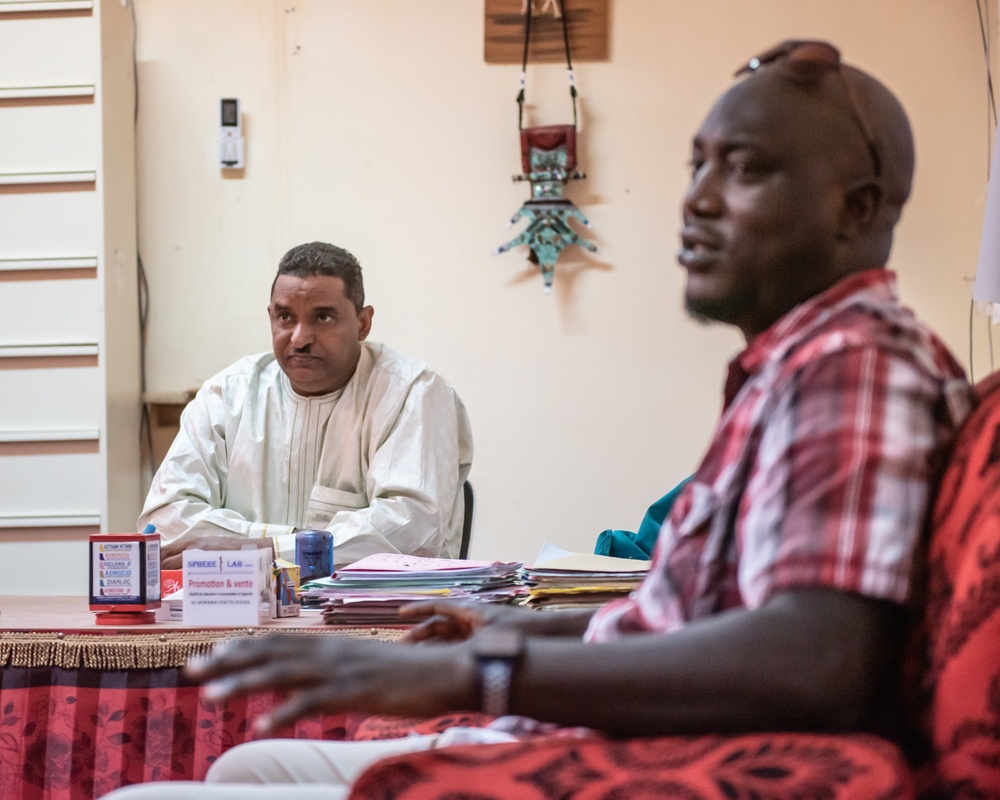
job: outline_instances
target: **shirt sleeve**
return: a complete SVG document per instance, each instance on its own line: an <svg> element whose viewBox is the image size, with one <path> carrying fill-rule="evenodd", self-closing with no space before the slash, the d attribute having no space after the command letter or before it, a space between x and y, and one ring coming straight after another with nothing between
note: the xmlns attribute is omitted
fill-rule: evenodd
<svg viewBox="0 0 1000 800"><path fill-rule="evenodd" d="M154 478L138 523L138 531L152 522L164 543L175 541L185 535L193 536L223 532L234 533L248 538L275 537L291 534L292 526L250 522L237 512L222 507L228 471L225 400L221 386L204 385L182 412L179 431Z"/></svg>
<svg viewBox="0 0 1000 800"><path fill-rule="evenodd" d="M350 563L373 553L395 552L430 557L457 557L460 542L463 506L462 485L471 467L472 449L471 427L464 406L450 385L435 373L425 370L399 395L381 397L372 413L376 421L368 447L368 462L365 480L368 505L362 508L336 511L323 526L334 534L334 559L338 565Z"/></svg>
<svg viewBox="0 0 1000 800"><path fill-rule="evenodd" d="M740 542L739 586L746 606L757 607L778 591L803 586L825 586L898 602L908 600L915 551L925 523L931 484L951 428L934 416L941 407L941 382L896 353L864 346L819 356L799 369L783 387L762 440L757 461L744 494Z"/></svg>

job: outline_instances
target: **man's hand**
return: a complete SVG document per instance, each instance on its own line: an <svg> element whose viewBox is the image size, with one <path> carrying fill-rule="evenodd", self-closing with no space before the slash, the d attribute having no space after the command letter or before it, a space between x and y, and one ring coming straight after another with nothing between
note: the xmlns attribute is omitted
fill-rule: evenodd
<svg viewBox="0 0 1000 800"><path fill-rule="evenodd" d="M418 648L332 636L273 635L227 643L208 657L191 661L185 672L194 681L207 683L202 692L207 699L220 700L261 691L279 690L289 694L286 702L254 723L256 728L264 732L314 714L354 710L401 716L432 716L456 710L477 708L476 667L470 648L464 645Z"/></svg>
<svg viewBox="0 0 1000 800"><path fill-rule="evenodd" d="M403 642L451 642L467 640L490 621L487 617L496 617L496 613L490 614L491 609L489 604L429 601L409 604L400 608L400 616L405 621L414 622L421 621L417 625L410 629L403 638Z"/></svg>
<svg viewBox="0 0 1000 800"><path fill-rule="evenodd" d="M409 604L400 608L400 616L408 622L420 622L405 635L403 642L453 642L467 640L488 624L520 629L525 635L582 637L592 615L591 611L575 612L542 613L504 604L451 601L427 601Z"/></svg>
<svg viewBox="0 0 1000 800"><path fill-rule="evenodd" d="M161 570L182 569L182 553L187 550L197 549L209 551L238 550L248 546L253 546L259 549L273 546L271 538L249 539L236 533L226 532L220 532L212 534L202 534L190 537L186 534L165 545L161 549Z"/></svg>

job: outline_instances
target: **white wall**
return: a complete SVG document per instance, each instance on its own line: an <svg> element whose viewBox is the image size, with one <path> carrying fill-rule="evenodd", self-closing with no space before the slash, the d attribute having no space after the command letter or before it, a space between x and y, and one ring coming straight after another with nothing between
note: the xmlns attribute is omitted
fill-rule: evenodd
<svg viewBox="0 0 1000 800"><path fill-rule="evenodd" d="M825 37L896 90L910 112L917 136L918 168L914 196L899 230L893 265L900 271L903 295L966 360L969 304L963 277L974 274L988 152L985 72L975 0L611 0L611 60L577 66L582 118L581 164L590 176L570 193L591 220L599 257L566 251L549 297L519 251L493 258L488 252L511 235L504 223L527 197L527 186L509 182L519 163L515 102L518 66L485 66L482 56L483 3L472 0L137 0L140 97L138 174L140 246L151 289L147 387L155 392L190 388L242 354L270 347L265 312L269 283L281 253L300 242L321 238L344 246L360 256L375 317L374 337L424 358L452 381L468 405L476 437L477 524L472 556L530 559L545 536L566 548L589 550L602 527L635 527L647 505L695 467L717 415L725 362L741 345L735 332L693 324L681 310L682 275L674 260L690 135L741 61L784 38ZM245 115L247 167L241 177L227 178L215 164L218 99L238 95ZM529 124L569 122L564 67L528 68Z"/></svg>

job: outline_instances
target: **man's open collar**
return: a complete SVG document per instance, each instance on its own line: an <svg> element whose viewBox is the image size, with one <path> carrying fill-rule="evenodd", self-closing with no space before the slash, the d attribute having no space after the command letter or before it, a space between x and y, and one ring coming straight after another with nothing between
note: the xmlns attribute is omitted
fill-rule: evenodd
<svg viewBox="0 0 1000 800"><path fill-rule="evenodd" d="M842 279L826 290L793 308L757 337L736 357L742 368L749 374L756 374L766 361L776 357L781 358L788 350L799 342L819 323L846 307L859 304L869 298L879 304L897 299L896 274L881 267L852 274Z"/></svg>
<svg viewBox="0 0 1000 800"><path fill-rule="evenodd" d="M877 305L897 299L896 274L881 267L852 274L842 279L826 290L793 308L752 341L730 363L725 390L725 406L729 404L746 380L757 373L770 361L783 359L788 351L803 341L816 326L844 308L870 301Z"/></svg>

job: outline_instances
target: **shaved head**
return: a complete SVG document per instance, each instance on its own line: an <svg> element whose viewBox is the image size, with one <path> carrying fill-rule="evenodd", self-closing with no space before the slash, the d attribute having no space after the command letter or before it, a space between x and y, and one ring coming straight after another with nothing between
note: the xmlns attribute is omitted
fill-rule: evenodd
<svg viewBox="0 0 1000 800"><path fill-rule="evenodd" d="M794 101L796 115L804 115L830 135L823 144L824 157L830 159L847 159L854 153L862 159L868 136L876 151L881 173L874 181L879 191L879 212L872 230L871 259L881 264L886 263L891 247L893 230L910 195L915 163L915 152L912 131L906 112L897 98L883 83L865 71L846 63L835 69L827 69L807 80L797 79L790 71L775 67L764 67L751 72L743 81L732 87L720 101L731 95L752 96L758 84L778 83L799 96ZM768 52L779 52L796 43L786 41ZM824 46L839 54L831 45L819 42L817 46Z"/></svg>
<svg viewBox="0 0 1000 800"><path fill-rule="evenodd" d="M883 167L882 184L884 201L895 210L894 224L910 194L915 162L913 135L906 112L894 94L882 83L870 75L855 67L844 66L842 70L844 79L853 93L860 111L864 114L881 157Z"/></svg>
<svg viewBox="0 0 1000 800"><path fill-rule="evenodd" d="M684 301L694 315L738 326L750 340L795 306L825 290L849 274L885 266L891 248L893 231L910 192L914 163L913 139L906 114L895 96L879 81L858 69L841 64L839 50L824 42L786 42L748 63L747 76L728 89L713 106L692 141L692 182L684 201L679 261L688 274Z"/></svg>

